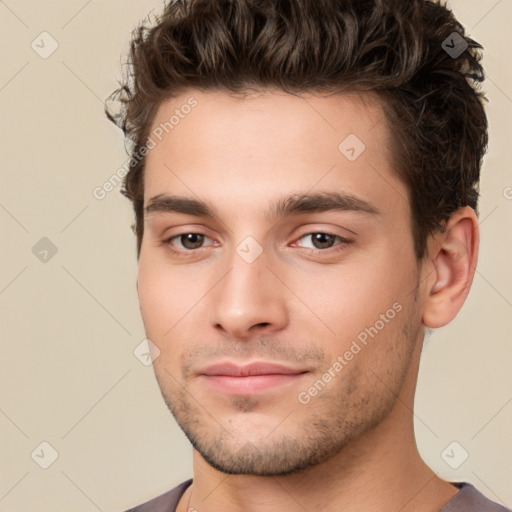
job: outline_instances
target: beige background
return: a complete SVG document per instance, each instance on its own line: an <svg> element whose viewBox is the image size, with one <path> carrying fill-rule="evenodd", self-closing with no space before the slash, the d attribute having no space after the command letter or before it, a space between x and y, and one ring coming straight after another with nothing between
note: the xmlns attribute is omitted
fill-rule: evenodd
<svg viewBox="0 0 512 512"><path fill-rule="evenodd" d="M192 475L191 448L163 403L151 367L144 366L132 353L144 337L134 284L137 270L131 206L116 188L99 201L92 193L126 162L122 133L104 118L103 101L116 86L121 55L125 55L132 27L153 9L160 10L161 0L6 1L0 3L2 63L0 69L1 168L0 211L1 232L0 299L2 334L0 365L0 510L4 512L117 512L162 492ZM509 124L512 113L512 69L510 65L512 0L453 0L450 4L470 33L485 46L491 142L482 177L481 222L482 242L479 265L472 292L459 317L452 324L433 333L425 346L417 394L415 423L420 452L428 464L445 479L469 481L494 500L512 507L511 465L512 385L511 361L512 295L511 253L512 185ZM440 455L454 440L470 454L467 460L455 470ZM48 237L59 251L44 264L31 250L42 237ZM51 49L52 41L45 31L59 44L56 52L44 59L31 47L32 41L40 53ZM52 451L42 443L46 440L59 454L48 470L39 466L50 461Z"/></svg>

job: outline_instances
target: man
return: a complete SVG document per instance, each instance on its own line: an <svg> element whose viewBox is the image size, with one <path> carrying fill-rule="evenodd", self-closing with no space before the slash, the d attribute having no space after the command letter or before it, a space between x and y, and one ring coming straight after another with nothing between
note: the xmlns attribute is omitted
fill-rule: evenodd
<svg viewBox="0 0 512 512"><path fill-rule="evenodd" d="M132 511L224 512L247 511L506 511L468 484L443 481L423 462L416 448L413 424L413 402L425 329L443 327L457 315L469 292L476 266L479 238L476 212L480 166L487 144L487 122L478 83L484 79L479 45L471 39L445 6L425 0L193 0L169 3L154 27L139 26L132 41L129 77L113 97L121 100L121 111L107 110L109 117L120 125L131 142L131 166L123 191L134 203L139 267L137 290L157 380L165 401L193 446L194 477Z"/></svg>

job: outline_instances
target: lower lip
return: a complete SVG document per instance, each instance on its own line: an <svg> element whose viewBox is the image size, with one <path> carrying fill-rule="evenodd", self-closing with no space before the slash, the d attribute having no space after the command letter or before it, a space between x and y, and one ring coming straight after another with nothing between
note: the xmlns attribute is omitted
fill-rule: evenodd
<svg viewBox="0 0 512 512"><path fill-rule="evenodd" d="M246 376L210 375L203 376L211 387L219 391L230 394L237 394L244 395L268 391L284 385L288 385L297 382L305 373L299 374L270 374Z"/></svg>

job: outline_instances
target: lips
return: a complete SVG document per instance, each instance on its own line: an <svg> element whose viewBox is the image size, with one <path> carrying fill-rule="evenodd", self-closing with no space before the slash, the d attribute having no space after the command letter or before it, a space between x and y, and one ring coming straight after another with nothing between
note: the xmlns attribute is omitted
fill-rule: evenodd
<svg viewBox="0 0 512 512"><path fill-rule="evenodd" d="M199 376L204 379L207 384L216 391L232 395L252 395L264 392L269 392L285 385L289 385L298 382L304 374L308 373L307 370L295 368L276 363L268 362L255 362L243 365L239 365L231 362L224 362L211 365L198 372Z"/></svg>
<svg viewBox="0 0 512 512"><path fill-rule="evenodd" d="M233 363L226 362L212 365L199 372L201 375L216 376L229 376L242 377L264 375L271 375L275 374L280 375L287 375L300 374L305 372L305 370L297 369L274 363L262 362L256 362L244 365L237 365Z"/></svg>

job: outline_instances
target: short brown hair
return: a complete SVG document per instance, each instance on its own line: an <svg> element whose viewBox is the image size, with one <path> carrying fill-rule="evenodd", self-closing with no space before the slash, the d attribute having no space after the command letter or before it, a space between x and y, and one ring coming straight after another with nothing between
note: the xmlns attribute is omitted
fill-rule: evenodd
<svg viewBox="0 0 512 512"><path fill-rule="evenodd" d="M480 168L487 145L487 120L483 105L485 98L479 87L485 76L480 62L482 46L465 35L463 27L448 8L439 1L421 0L174 0L169 2L153 24L143 22L133 31L127 76L110 98L105 109L108 117L120 127L131 142L130 167L121 192L133 202L136 217L137 253L139 257L143 235L144 159L140 156L157 110L161 103L188 88L224 90L234 95L252 89L275 88L293 94L304 92L365 92L379 95L390 130L395 171L408 188L415 250L418 260L424 256L428 234L443 229L443 222L461 206L477 208Z"/></svg>

